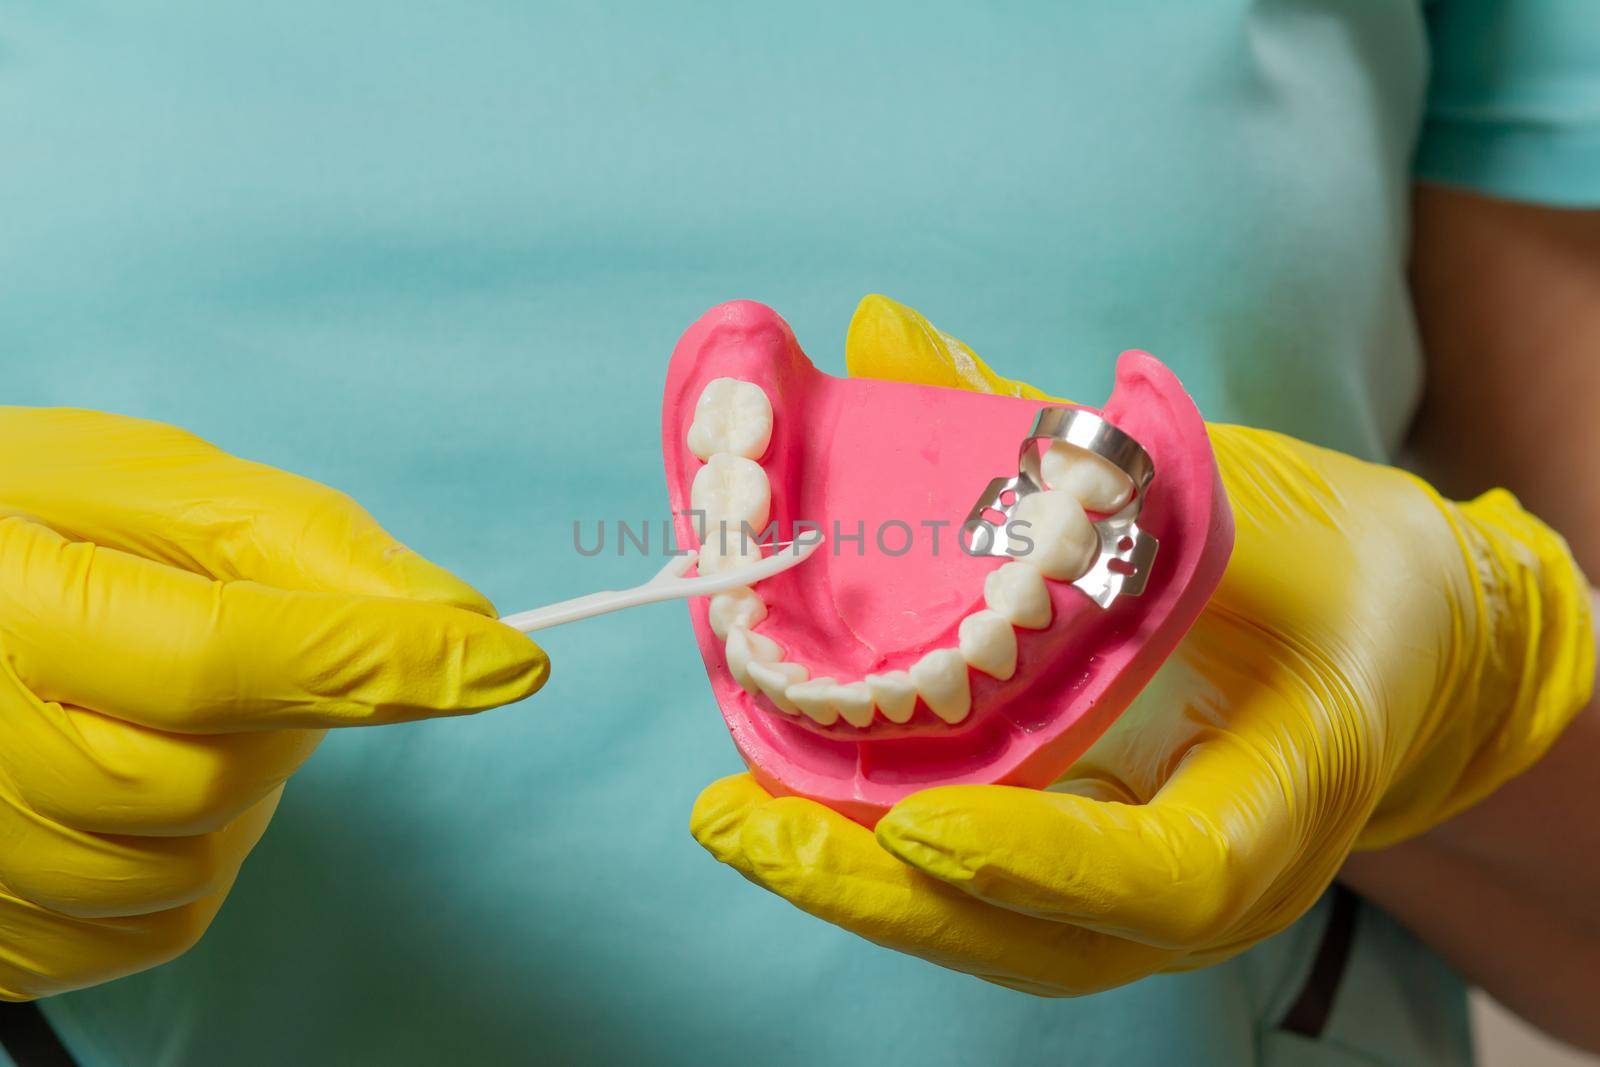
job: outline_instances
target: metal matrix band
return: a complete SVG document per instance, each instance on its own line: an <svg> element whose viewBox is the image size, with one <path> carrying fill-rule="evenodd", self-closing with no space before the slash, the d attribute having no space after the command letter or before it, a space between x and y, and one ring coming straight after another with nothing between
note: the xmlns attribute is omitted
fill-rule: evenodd
<svg viewBox="0 0 1600 1067"><path fill-rule="evenodd" d="M1157 539L1140 529L1136 521L1156 470L1150 456L1135 439L1087 409L1067 407L1041 408L1020 450L1016 476L992 479L966 517L962 529L972 537L968 551L976 555L1008 557L1006 530L1021 499L1045 489L1041 471L1039 441L1066 441L1112 462L1130 478L1137 492L1120 511L1092 523L1100 539L1100 551L1088 571L1073 583L1104 609L1122 595L1137 596L1143 592L1159 545ZM998 523L992 520L994 513L1003 517Z"/></svg>

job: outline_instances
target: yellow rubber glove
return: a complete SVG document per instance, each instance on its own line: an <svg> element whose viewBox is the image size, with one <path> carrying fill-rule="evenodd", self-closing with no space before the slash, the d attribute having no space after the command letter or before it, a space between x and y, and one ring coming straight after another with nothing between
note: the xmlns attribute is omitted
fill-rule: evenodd
<svg viewBox="0 0 1600 1067"><path fill-rule="evenodd" d="M941 787L905 798L870 831L808 800L769 797L747 774L722 780L704 791L692 815L692 832L713 855L803 909L883 945L1011 987L1047 995L1088 994L1151 974L1215 963L1284 928L1314 904L1353 847L1375 847L1417 834L1471 804L1536 760L1590 695L1595 656L1586 585L1561 540L1502 490L1463 505L1446 502L1416 477L1262 431L1214 424L1210 430L1238 531L1226 577L1200 621L1133 707L1051 791L982 786ZM971 351L898 304L872 296L857 310L846 353L851 374L1040 396L991 372Z"/></svg>
<svg viewBox="0 0 1600 1067"><path fill-rule="evenodd" d="M324 727L391 722L476 711L523 698L541 686L549 667L543 653L522 635L492 620L492 606L472 588L398 544L349 498L316 483L232 457L170 426L84 411L0 408L0 999L27 999L99 982L161 963L186 949L202 935L277 805L285 780L313 751Z"/></svg>

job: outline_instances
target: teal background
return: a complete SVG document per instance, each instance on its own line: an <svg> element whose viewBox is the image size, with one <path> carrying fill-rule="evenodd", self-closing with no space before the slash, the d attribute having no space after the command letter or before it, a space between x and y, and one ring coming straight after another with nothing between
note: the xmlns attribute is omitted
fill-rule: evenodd
<svg viewBox="0 0 1600 1067"><path fill-rule="evenodd" d="M641 577L643 562L572 551L573 520L662 518L658 407L665 360L679 332L712 303L749 296L779 308L822 368L840 371L844 326L859 295L879 290L920 308L1013 375L1089 400L1106 395L1116 351L1144 346L1177 368L1209 417L1264 424L1374 458L1400 441L1421 384L1403 276L1411 160L1425 116L1431 17L1415 2L858 4L0 3L0 393L8 402L100 408L177 422L235 451L344 488L408 542L516 610ZM86 1064L457 1063L1236 1063L1306 1054L1272 1028L1308 965L1322 913L1229 964L1076 1001L1034 1000L880 950L800 914L712 862L686 834L697 789L737 767L680 606L660 606L551 632L554 679L535 700L475 719L334 734L299 777L206 940L177 963L47 1005ZM1326 1056L1465 1057L1459 981L1384 919L1368 913L1359 952L1377 978L1346 989ZM1480 154L1427 153L1429 176L1516 195L1528 172L1567 201L1594 193L1554 133L1531 169L1485 169ZM1457 117L1485 140L1496 125Z"/></svg>

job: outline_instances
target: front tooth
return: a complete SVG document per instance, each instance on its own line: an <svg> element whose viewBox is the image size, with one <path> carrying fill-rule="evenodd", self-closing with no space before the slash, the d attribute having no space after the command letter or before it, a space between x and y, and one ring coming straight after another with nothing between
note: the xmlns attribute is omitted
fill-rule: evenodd
<svg viewBox="0 0 1600 1067"><path fill-rule="evenodd" d="M709 606L709 621L714 634L720 639L726 639L734 627L752 628L766 618L768 613L764 602L760 596L747 587L743 587L714 595Z"/></svg>
<svg viewBox="0 0 1600 1067"><path fill-rule="evenodd" d="M773 411L766 393L753 383L721 376L708 382L697 402L687 441L689 449L702 460L707 460L717 453L727 453L754 460L759 460L768 446L773 426Z"/></svg>
<svg viewBox="0 0 1600 1067"><path fill-rule="evenodd" d="M836 679L829 677L821 677L807 681L803 680L788 687L786 694L788 700L804 714L819 724L825 726L834 724L839 719L839 711L829 699L829 691L837 687Z"/></svg>
<svg viewBox="0 0 1600 1067"><path fill-rule="evenodd" d="M838 712L850 725L863 728L869 726L873 718L874 704L872 693L866 681L857 681L846 684L831 686L827 695L830 702Z"/></svg>
<svg viewBox="0 0 1600 1067"><path fill-rule="evenodd" d="M896 670L878 674L868 674L865 680L871 692L874 703L889 721L898 724L908 722L914 712L917 695L917 689L907 671Z"/></svg>
<svg viewBox="0 0 1600 1067"><path fill-rule="evenodd" d="M691 485L691 507L703 513L708 534L722 523L726 522L730 541L738 538L743 523L758 533L766 526L770 508L770 486L767 475L761 466L748 458L728 453L715 453L697 473Z"/></svg>
<svg viewBox="0 0 1600 1067"><path fill-rule="evenodd" d="M1017 666L1018 646L1015 634L1009 621L998 612L985 609L963 619L958 628L960 653L967 664L1002 681L1013 677Z"/></svg>
<svg viewBox="0 0 1600 1067"><path fill-rule="evenodd" d="M787 661L771 662L751 661L748 666L748 672L751 679L760 689L781 711L793 715L798 713L798 709L786 694L791 687L806 680L809 672L804 666Z"/></svg>
<svg viewBox="0 0 1600 1067"><path fill-rule="evenodd" d="M1036 565L1047 578L1063 581L1074 581L1087 572L1099 549L1098 533L1088 519L1081 504L1069 493L1062 490L1048 490L1024 496L1012 512L1012 529L1007 530L1015 556L1024 557Z"/></svg>
<svg viewBox="0 0 1600 1067"><path fill-rule="evenodd" d="M1042 474L1047 487L1067 491L1086 509L1107 513L1119 511L1132 497L1134 487L1131 481L1121 469L1100 455L1065 441L1055 441L1042 457Z"/></svg>
<svg viewBox="0 0 1600 1067"><path fill-rule="evenodd" d="M725 654L729 669L735 680L751 695L755 695L761 688L751 677L748 669L755 663L774 663L782 660L782 648L768 637L736 626L728 632L725 648Z"/></svg>
<svg viewBox="0 0 1600 1067"><path fill-rule="evenodd" d="M959 723L967 717L971 707L971 699L967 663L958 650L946 648L933 651L926 654L910 668L909 675L920 696L934 714L949 724Z"/></svg>
<svg viewBox="0 0 1600 1067"><path fill-rule="evenodd" d="M1007 618L1013 626L1031 629L1042 629L1048 627L1052 618L1052 606L1042 573L1035 564L1026 560L1016 560L1004 564L985 577L984 593L987 606Z"/></svg>

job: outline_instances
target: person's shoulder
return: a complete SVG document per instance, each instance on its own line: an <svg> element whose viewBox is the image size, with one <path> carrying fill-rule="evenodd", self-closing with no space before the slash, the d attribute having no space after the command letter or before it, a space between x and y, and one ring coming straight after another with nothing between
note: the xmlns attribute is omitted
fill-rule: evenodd
<svg viewBox="0 0 1600 1067"><path fill-rule="evenodd" d="M1426 113L1415 159L1417 177L1503 198L1557 206L1600 207L1600 19L1591 0L1435 0L1425 5L1431 57Z"/></svg>

